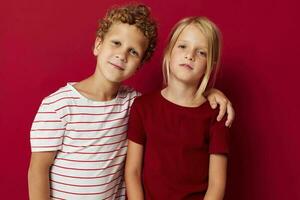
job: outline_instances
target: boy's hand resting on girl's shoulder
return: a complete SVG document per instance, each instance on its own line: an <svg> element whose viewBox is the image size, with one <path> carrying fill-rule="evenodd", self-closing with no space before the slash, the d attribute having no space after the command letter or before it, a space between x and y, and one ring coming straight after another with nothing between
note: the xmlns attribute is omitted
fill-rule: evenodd
<svg viewBox="0 0 300 200"><path fill-rule="evenodd" d="M219 104L219 113L217 117L218 122L219 121L223 118L226 113L227 115L227 119L225 124L227 127L231 127L235 117L235 112L229 99L219 90L213 88L206 92L207 96L207 98L212 108L215 109Z"/></svg>

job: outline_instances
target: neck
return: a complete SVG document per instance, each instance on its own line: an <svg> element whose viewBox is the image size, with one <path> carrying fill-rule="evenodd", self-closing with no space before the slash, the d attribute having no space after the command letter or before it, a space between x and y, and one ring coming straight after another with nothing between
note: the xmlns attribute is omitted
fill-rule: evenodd
<svg viewBox="0 0 300 200"><path fill-rule="evenodd" d="M93 75L75 85L76 89L85 96L91 99L99 101L107 101L111 100L115 98L118 92L119 86L120 88L121 83L117 83L109 81L110 80L105 79L100 71L97 70L97 67Z"/></svg>
<svg viewBox="0 0 300 200"><path fill-rule="evenodd" d="M162 91L162 95L167 99L176 104L189 107L196 107L200 105L206 101L205 97L202 95L197 95L198 88L197 85L191 85L184 83L183 82L170 77L170 79L168 82L168 86L164 89Z"/></svg>
<svg viewBox="0 0 300 200"><path fill-rule="evenodd" d="M98 97L102 98L102 100L110 100L116 97L118 90L121 84L122 83L117 83L111 82L103 78L105 77L101 76L98 76L95 74L96 72L91 76L91 82L92 86L91 89L93 89L93 92L95 95L96 93Z"/></svg>

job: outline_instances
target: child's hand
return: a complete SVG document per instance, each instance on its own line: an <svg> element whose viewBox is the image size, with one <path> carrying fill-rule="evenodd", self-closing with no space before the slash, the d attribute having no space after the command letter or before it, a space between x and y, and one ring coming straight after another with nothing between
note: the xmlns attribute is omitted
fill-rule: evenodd
<svg viewBox="0 0 300 200"><path fill-rule="evenodd" d="M215 109L219 104L220 110L216 120L220 121L223 118L227 111L227 119L225 124L227 127L231 127L232 124L235 117L235 113L231 103L227 97L220 91L216 89L212 88L207 93L207 98L212 108Z"/></svg>

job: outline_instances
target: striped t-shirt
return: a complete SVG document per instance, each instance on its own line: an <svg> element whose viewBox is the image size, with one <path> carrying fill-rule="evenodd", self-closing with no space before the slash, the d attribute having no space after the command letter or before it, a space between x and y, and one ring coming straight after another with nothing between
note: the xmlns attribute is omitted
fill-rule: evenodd
<svg viewBox="0 0 300 200"><path fill-rule="evenodd" d="M124 164L127 148L127 127L129 110L135 98L140 94L124 85L120 88L115 99L108 101L95 101L88 99L80 94L71 84L68 84L44 99L37 113L31 128L31 146L32 152L53 151L57 151L57 155L51 168L50 173L50 179L51 195L52 199L69 199L73 200L80 199L88 200L111 199L125 199L124 170Z"/></svg>

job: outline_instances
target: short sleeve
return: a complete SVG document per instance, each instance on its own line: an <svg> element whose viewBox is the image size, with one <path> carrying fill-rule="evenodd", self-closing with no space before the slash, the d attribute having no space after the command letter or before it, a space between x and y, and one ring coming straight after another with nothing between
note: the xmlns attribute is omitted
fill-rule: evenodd
<svg viewBox="0 0 300 200"><path fill-rule="evenodd" d="M130 111L128 129L128 139L134 142L139 144L144 145L146 140L146 134L145 134L142 115L141 108L140 103L141 105L140 99L138 96L134 101Z"/></svg>
<svg viewBox="0 0 300 200"><path fill-rule="evenodd" d="M32 124L31 130L30 133L30 138L31 148L32 152L55 151L60 150L62 147L63 137L65 130L65 125L61 119L60 119L52 105L42 102Z"/></svg>
<svg viewBox="0 0 300 200"><path fill-rule="evenodd" d="M225 126L225 119L222 120L218 122L216 119L216 117L215 116L210 127L209 144L209 153L212 154L228 154L229 152L229 128Z"/></svg>

